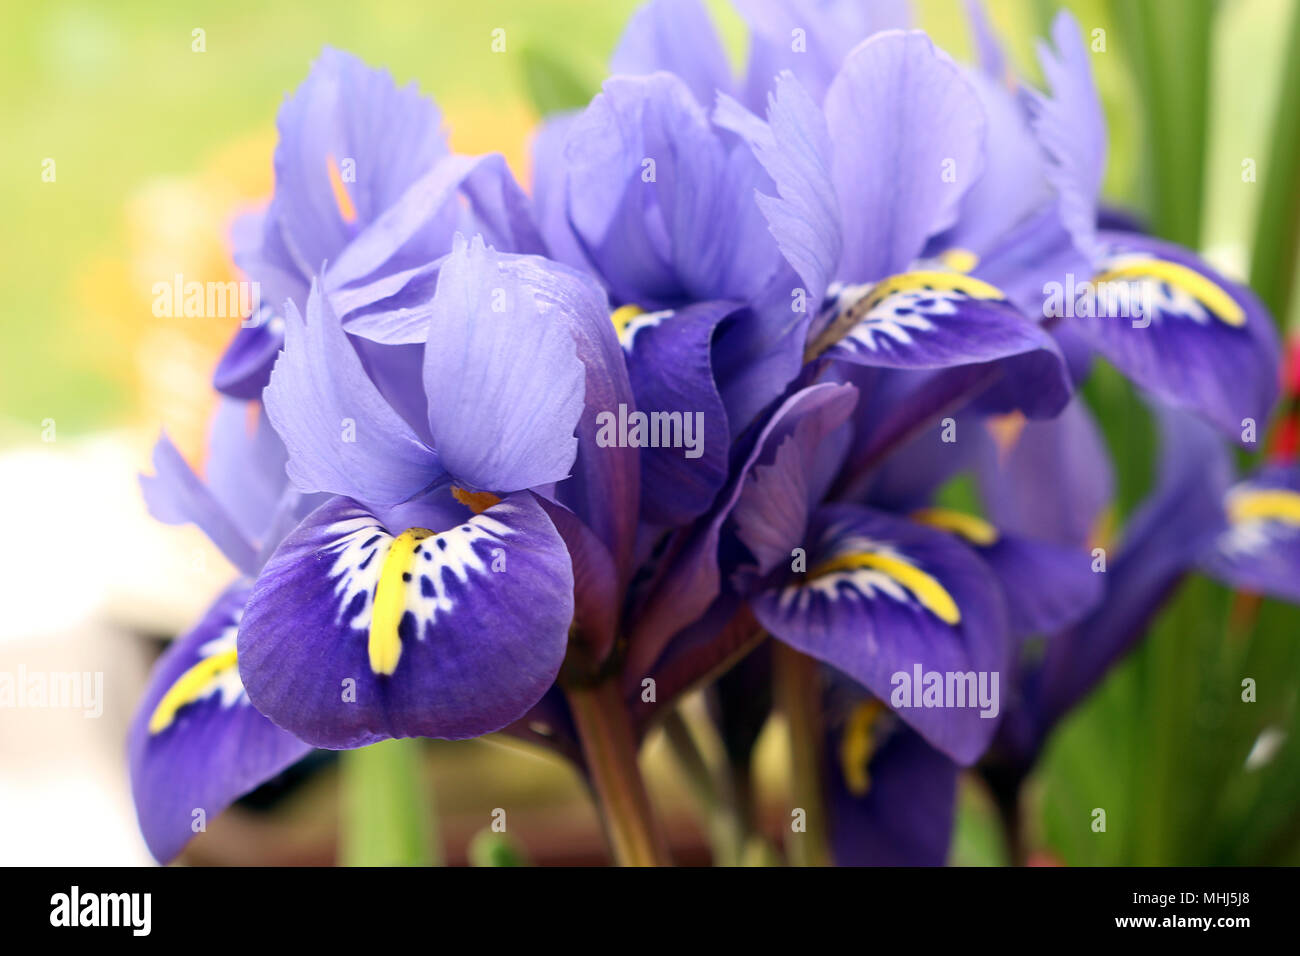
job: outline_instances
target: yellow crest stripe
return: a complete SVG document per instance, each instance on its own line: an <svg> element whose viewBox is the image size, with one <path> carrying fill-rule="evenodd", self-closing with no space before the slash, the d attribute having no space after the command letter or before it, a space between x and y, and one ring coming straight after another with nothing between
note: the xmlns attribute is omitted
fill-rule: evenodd
<svg viewBox="0 0 1300 956"><path fill-rule="evenodd" d="M994 544L998 539L998 532L994 526L980 517L950 509L935 507L917 510L909 517L915 522L955 534L976 545L985 546Z"/></svg>
<svg viewBox="0 0 1300 956"><path fill-rule="evenodd" d="M860 306L855 306L853 311L864 316L882 302L895 294L920 290L927 286L936 290L961 292L975 299L990 300L1005 299L1004 293L993 285L960 273L937 270L920 270L893 275L882 280L873 287Z"/></svg>
<svg viewBox="0 0 1300 956"><path fill-rule="evenodd" d="M1228 515L1233 524L1259 520L1271 520L1300 526L1300 493L1285 489L1262 489L1251 491L1237 491L1229 494L1227 504Z"/></svg>
<svg viewBox="0 0 1300 956"><path fill-rule="evenodd" d="M885 710L879 700L871 699L859 703L849 715L840 743L839 752L840 768L848 789L854 797L866 796L870 786L869 764L874 750L873 728L878 718Z"/></svg>
<svg viewBox="0 0 1300 956"><path fill-rule="evenodd" d="M969 249L959 248L952 248L941 252L937 258L946 267L960 273L969 273L979 264L979 255Z"/></svg>
<svg viewBox="0 0 1300 956"><path fill-rule="evenodd" d="M394 540L384 560L375 591L368 640L369 661L372 672L383 675L393 675L401 656L402 650L399 627L407 606L407 586L420 542L434 535L432 530L413 528L405 531Z"/></svg>
<svg viewBox="0 0 1300 956"><path fill-rule="evenodd" d="M815 567L809 576L815 578L834 573L864 569L876 570L892 578L909 590L924 607L947 624L955 625L961 621L960 611L955 601L942 585L932 576L902 559L874 552L849 552Z"/></svg>
<svg viewBox="0 0 1300 956"><path fill-rule="evenodd" d="M150 734L156 734L170 726L181 708L199 699L217 676L237 665L237 649L229 649L212 655L197 662L180 675L160 700L149 719L148 730Z"/></svg>
<svg viewBox="0 0 1300 956"><path fill-rule="evenodd" d="M615 309L611 314L611 319L617 334L621 337L630 322L638 316L644 314L644 310L638 306L628 304Z"/></svg>
<svg viewBox="0 0 1300 956"><path fill-rule="evenodd" d="M1218 319L1229 326L1240 327L1245 325L1246 317L1244 310L1226 291L1197 271L1181 264L1160 259L1144 257L1135 257L1124 261L1094 277L1094 284L1119 280L1157 279L1189 293L1210 311Z"/></svg>

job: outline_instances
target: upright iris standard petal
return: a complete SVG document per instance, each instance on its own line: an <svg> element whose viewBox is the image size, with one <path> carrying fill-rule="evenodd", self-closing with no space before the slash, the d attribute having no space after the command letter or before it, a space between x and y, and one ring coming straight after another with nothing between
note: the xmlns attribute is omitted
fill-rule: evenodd
<svg viewBox="0 0 1300 956"><path fill-rule="evenodd" d="M931 242L936 252L960 248L982 257L994 249L1009 232L1052 203L1055 197L1046 173L1047 166L1034 135L1026 124L1023 108L1015 93L1007 87L1006 82L978 72L968 72L965 77L979 97L987 123L984 171L963 197L958 218L954 225Z"/></svg>
<svg viewBox="0 0 1300 956"><path fill-rule="evenodd" d="M822 110L791 73L783 73L776 79L774 92L769 95L766 125L726 98L720 101L715 120L745 138L777 188L777 197L759 193L756 198L783 255L804 282L808 301L814 309L819 306L839 266L843 243L840 207L830 167L833 151Z"/></svg>
<svg viewBox="0 0 1300 956"><path fill-rule="evenodd" d="M326 47L306 80L285 104L277 120L280 137L275 156L277 191L275 221L301 273L309 276L346 244L352 229L349 219L366 223L398 200L405 188L447 151L438 108L412 85L400 90L385 71L373 70L352 55ZM341 208L338 189L345 191L349 202Z"/></svg>
<svg viewBox="0 0 1300 956"><path fill-rule="evenodd" d="M460 238L440 273L424 359L423 378L428 402L429 428L443 465L459 481L478 491L516 491L567 478L578 448L574 430L583 411L585 369L576 354L573 336L562 324L543 319L529 287L501 265L497 254L476 237L471 243Z"/></svg>
<svg viewBox="0 0 1300 956"><path fill-rule="evenodd" d="M266 781L309 752L312 747L278 727L252 707L241 683L236 658L236 633L251 584L241 580L221 595L193 630L175 641L156 664L129 731L128 746L132 790L142 831L152 854L163 863L173 859L198 830L195 823L207 823L239 797Z"/></svg>
<svg viewBox="0 0 1300 956"><path fill-rule="evenodd" d="M1239 588L1300 604L1300 470L1293 466L1274 465L1266 468L1256 475L1233 486L1224 498L1228 527L1216 538L1210 555L1202 562L1206 572Z"/></svg>
<svg viewBox="0 0 1300 956"><path fill-rule="evenodd" d="M1065 322L1126 375L1166 403L1193 410L1241 443L1250 420L1257 435L1264 427L1279 391L1280 352L1275 327L1263 305L1248 288L1227 279L1191 253L1172 244L1127 233L1101 233L1099 239L1107 250L1096 266L1098 272L1067 313Z"/></svg>
<svg viewBox="0 0 1300 956"><path fill-rule="evenodd" d="M239 630L239 669L254 705L281 726L314 745L331 749L353 748L391 737L424 736L461 739L497 730L522 716L550 687L563 660L574 612L573 573L562 538L529 492L513 495L473 517L447 499L414 501L383 520L349 499L336 497L313 513L280 545L258 579Z"/></svg>
<svg viewBox="0 0 1300 956"><path fill-rule="evenodd" d="M629 19L610 61L610 71L615 74L642 75L663 71L677 75L684 81L700 104L710 107L718 90L729 91L735 86L726 53L702 0L649 0Z"/></svg>
<svg viewBox="0 0 1300 956"><path fill-rule="evenodd" d="M781 262L773 238L761 228L761 215L753 201L753 189L766 181L747 147L725 141L711 125L707 114L680 78L665 72L642 77L613 76L570 128L565 150L569 219L584 252L609 289L615 304L631 304L651 310L713 299L750 300L767 285Z"/></svg>
<svg viewBox="0 0 1300 956"><path fill-rule="evenodd" d="M850 54L826 94L825 113L833 149L832 176L840 204L845 246L838 278L851 282L874 281L903 271L921 252L928 238L955 223L963 195L982 174L984 119L979 99L956 65L921 32L886 32L869 39Z"/></svg>
<svg viewBox="0 0 1300 956"><path fill-rule="evenodd" d="M986 748L998 723L1001 686L1011 660L1005 609L994 577L974 553L945 533L859 506L835 505L822 508L814 516L807 535L807 572L759 593L750 603L759 622L775 637L847 674L894 708L899 715L934 746L962 764L972 763Z"/></svg>
<svg viewBox="0 0 1300 956"><path fill-rule="evenodd" d="M287 473L300 491L351 495L375 505L394 505L422 491L441 474L436 454L420 439L371 382L327 298L314 286L308 305L306 323L291 305L286 314L286 348L277 362L265 395L266 411L289 452Z"/></svg>
<svg viewBox="0 0 1300 956"><path fill-rule="evenodd" d="M873 0L869 4L856 0L737 0L736 7L750 28L750 57L746 77L746 102L753 108L761 108L775 76L782 71L792 71L814 98L820 101L847 54L861 41L880 31L910 27L912 22L909 0Z"/></svg>
<svg viewBox="0 0 1300 956"><path fill-rule="evenodd" d="M575 342L576 354L585 368L584 407L577 425L577 454L570 477L555 487L556 500L574 513L595 533L615 560L621 581L629 577L639 499L639 449L622 446L606 447L599 442L601 413L634 404L634 397L622 351L603 291L592 277L536 256L503 256L500 265L531 290L544 322L567 329Z"/></svg>
<svg viewBox="0 0 1300 956"><path fill-rule="evenodd" d="M955 811L958 766L904 725L877 699L863 699L853 706L827 737L828 793L831 850L837 866L939 866L946 863Z"/></svg>
<svg viewBox="0 0 1300 956"><path fill-rule="evenodd" d="M1069 12L1062 10L1052 24L1052 37L1057 49L1055 53L1044 44L1039 47L1039 61L1052 92L1051 98L1031 92L1026 95L1034 131L1048 159L1046 174L1058 194L1060 220L1070 234L1078 250L1092 260L1101 252L1096 235L1098 202L1107 153L1107 143L1105 119L1089 65L1090 56L1077 23Z"/></svg>
<svg viewBox="0 0 1300 956"><path fill-rule="evenodd" d="M350 295L352 309L372 303L390 291L394 265L419 267L447 252L450 237L447 227L431 231L427 224L440 214L456 227L482 233L488 241L510 251L534 253L542 250L542 241L536 231L529 202L513 178L501 154L479 156L450 155L441 159L410 185L399 199L360 232L325 273L331 290L350 284L364 286L367 275L374 278L370 284L383 291L366 295L363 287L354 289ZM392 341L391 336L379 338L383 330L370 325L379 341ZM457 199L463 200L466 208L462 210Z"/></svg>

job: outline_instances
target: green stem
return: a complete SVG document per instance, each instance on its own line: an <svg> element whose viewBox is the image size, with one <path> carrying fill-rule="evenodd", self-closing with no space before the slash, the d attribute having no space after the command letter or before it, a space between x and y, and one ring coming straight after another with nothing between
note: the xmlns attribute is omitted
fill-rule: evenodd
<svg viewBox="0 0 1300 956"><path fill-rule="evenodd" d="M776 703L786 719L791 757L791 792L794 808L804 811L805 831L787 833L787 855L795 866L825 866L831 863L824 799L823 733L821 679L816 660L779 642L774 642L773 677Z"/></svg>
<svg viewBox="0 0 1300 956"><path fill-rule="evenodd" d="M670 864L667 843L657 823L637 762L637 745L626 708L616 681L606 678L597 683L566 687L566 693L582 745L597 804L615 860L622 866L657 866Z"/></svg>
<svg viewBox="0 0 1300 956"><path fill-rule="evenodd" d="M692 795L705 817L706 827L715 865L738 866L747 833L738 806L732 782L713 770L704 756L687 721L679 710L674 710L667 715L662 724L666 740L685 778Z"/></svg>
<svg viewBox="0 0 1300 956"><path fill-rule="evenodd" d="M386 740L363 748L341 752L341 807L340 862L348 866L428 866L441 864L431 789L424 775L423 741L419 739Z"/></svg>

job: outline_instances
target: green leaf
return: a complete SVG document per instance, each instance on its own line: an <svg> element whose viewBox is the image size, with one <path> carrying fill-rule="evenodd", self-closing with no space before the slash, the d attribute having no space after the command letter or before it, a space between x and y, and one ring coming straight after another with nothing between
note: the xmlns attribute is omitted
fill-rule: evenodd
<svg viewBox="0 0 1300 956"><path fill-rule="evenodd" d="M1296 121L1296 103L1300 101L1300 35L1300 6L1293 6L1290 28L1290 42L1284 46L1287 53L1272 130L1271 147L1262 171L1264 191L1252 251L1250 284L1264 301L1280 325L1286 323L1294 285L1293 277L1300 248L1300 125Z"/></svg>
<svg viewBox="0 0 1300 956"><path fill-rule="evenodd" d="M440 865L441 861L436 839L436 819L432 801L432 790L426 778L423 742L417 738L385 741L341 754L341 812L340 863L349 866L421 866Z"/></svg>
<svg viewBox="0 0 1300 956"><path fill-rule="evenodd" d="M1120 26L1114 45L1123 49L1141 89L1149 154L1146 178L1152 200L1150 212L1153 229L1158 235L1194 249L1199 245L1206 155L1212 22L1215 6L1214 0L1112 0L1113 15Z"/></svg>

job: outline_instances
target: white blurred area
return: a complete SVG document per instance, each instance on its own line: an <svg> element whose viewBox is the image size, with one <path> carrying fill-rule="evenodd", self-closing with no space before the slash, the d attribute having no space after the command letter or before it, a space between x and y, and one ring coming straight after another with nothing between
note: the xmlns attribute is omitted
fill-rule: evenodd
<svg viewBox="0 0 1300 956"><path fill-rule="evenodd" d="M0 549L0 674L102 673L102 715L88 718L82 709L0 706L0 865L144 865L152 862L139 834L130 793L125 754L126 731L144 683L156 637L169 637L186 629L230 578L230 566L195 528L162 526L147 515L135 476L146 466L154 434L117 431L0 449L0 490L6 502L4 529L6 547Z"/></svg>

